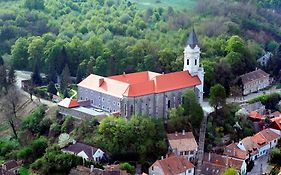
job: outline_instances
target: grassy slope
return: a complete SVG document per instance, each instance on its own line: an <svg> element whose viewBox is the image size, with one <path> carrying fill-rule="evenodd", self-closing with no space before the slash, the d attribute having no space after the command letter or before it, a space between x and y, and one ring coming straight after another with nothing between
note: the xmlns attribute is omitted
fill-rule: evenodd
<svg viewBox="0 0 281 175"><path fill-rule="evenodd" d="M131 0L131 1L136 3L139 4L140 8L144 9L147 8L151 7L152 8L165 7L163 8L171 6L172 7L175 9L179 10L188 9L192 9L194 6L196 2L195 0Z"/></svg>

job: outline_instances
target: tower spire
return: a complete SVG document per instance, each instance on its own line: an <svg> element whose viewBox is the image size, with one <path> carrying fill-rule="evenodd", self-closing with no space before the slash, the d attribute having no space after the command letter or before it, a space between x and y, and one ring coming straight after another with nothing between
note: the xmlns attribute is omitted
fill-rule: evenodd
<svg viewBox="0 0 281 175"><path fill-rule="evenodd" d="M193 26L191 33L190 31L189 37L187 41L187 45L189 45L193 50L196 46L197 44L198 46L198 42L197 35L196 35L194 27Z"/></svg>

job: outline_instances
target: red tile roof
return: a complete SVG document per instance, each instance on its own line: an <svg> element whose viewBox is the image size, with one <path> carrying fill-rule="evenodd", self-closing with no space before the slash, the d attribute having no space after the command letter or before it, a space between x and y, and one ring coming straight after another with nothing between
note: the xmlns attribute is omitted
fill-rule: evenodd
<svg viewBox="0 0 281 175"><path fill-rule="evenodd" d="M271 119L271 123L272 122L269 126L269 127L274 129L281 130L281 116L279 117L278 117Z"/></svg>
<svg viewBox="0 0 281 175"><path fill-rule="evenodd" d="M278 111L276 111L271 114L271 115L275 117L281 117L281 113Z"/></svg>
<svg viewBox="0 0 281 175"><path fill-rule="evenodd" d="M194 165L189 161L185 158L181 156L177 156L173 155L173 156L166 158L162 160L158 160L151 166L157 166L162 169L162 170L164 173L164 175L173 175L182 173L189 169L195 168L194 167Z"/></svg>
<svg viewBox="0 0 281 175"><path fill-rule="evenodd" d="M234 168L240 172L243 164L244 160L231 157L223 155L220 155L212 153L205 153L204 156L202 172L202 174L222 174L226 168L227 169L228 167L232 167Z"/></svg>
<svg viewBox="0 0 281 175"><path fill-rule="evenodd" d="M202 84L198 76L191 76L188 71L183 71L165 74L161 74L153 72L145 71L147 72L141 72L129 74L125 74L108 77L107 78L96 75L90 75L85 79L77 85L79 86L94 90L100 92L119 97L128 96L132 97L164 92L169 91L191 87Z"/></svg>
<svg viewBox="0 0 281 175"><path fill-rule="evenodd" d="M245 160L248 156L247 157L247 152L238 148L236 143L231 143L230 145L226 146L226 147L223 154L229 156L234 157Z"/></svg>
<svg viewBox="0 0 281 175"><path fill-rule="evenodd" d="M256 119L261 120L262 119L262 115L259 113L255 111L253 111L249 113L249 117L253 119Z"/></svg>
<svg viewBox="0 0 281 175"><path fill-rule="evenodd" d="M76 99L64 98L66 99L63 99L60 103L59 101L58 105L66 108L70 108L79 107L79 105Z"/></svg>
<svg viewBox="0 0 281 175"><path fill-rule="evenodd" d="M167 136L170 147L172 147L172 149L177 149L177 151L196 151L198 148L198 146L194 136L192 132L180 132L182 133L177 133L167 134Z"/></svg>
<svg viewBox="0 0 281 175"><path fill-rule="evenodd" d="M262 134L262 136L268 141L266 142L270 142L276 139L280 138L280 135L275 132L271 129L270 128L266 128L268 129L265 129L261 131L260 130L260 134Z"/></svg>

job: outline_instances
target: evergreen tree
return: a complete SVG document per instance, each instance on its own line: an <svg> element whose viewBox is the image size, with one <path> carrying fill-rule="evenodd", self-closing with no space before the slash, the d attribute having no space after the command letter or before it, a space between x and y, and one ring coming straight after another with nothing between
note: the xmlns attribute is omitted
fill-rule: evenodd
<svg viewBox="0 0 281 175"><path fill-rule="evenodd" d="M84 76L85 76L85 72L82 70L81 65L79 65L77 70L76 77L76 83L77 83L81 82Z"/></svg>
<svg viewBox="0 0 281 175"><path fill-rule="evenodd" d="M52 94L56 95L57 94L57 90L53 81L50 81L49 85L48 83L48 87L47 91L51 93Z"/></svg>
<svg viewBox="0 0 281 175"><path fill-rule="evenodd" d="M66 88L63 92L64 99L65 98L69 98L69 95L67 90Z"/></svg>
<svg viewBox="0 0 281 175"><path fill-rule="evenodd" d="M36 85L41 85L42 83L42 78L39 71L39 66L36 62L35 67L31 76L32 83Z"/></svg>
<svg viewBox="0 0 281 175"><path fill-rule="evenodd" d="M0 92L2 89L3 88L7 86L7 74L6 69L4 65L0 65Z"/></svg>
<svg viewBox="0 0 281 175"><path fill-rule="evenodd" d="M11 66L8 73L8 82L10 85L15 83L16 81L15 71L14 66Z"/></svg>
<svg viewBox="0 0 281 175"><path fill-rule="evenodd" d="M47 78L48 82L51 82L56 83L57 81L57 75L54 67L50 64L48 70Z"/></svg>
<svg viewBox="0 0 281 175"><path fill-rule="evenodd" d="M0 56L0 66L3 66L4 65L4 61L2 56Z"/></svg>
<svg viewBox="0 0 281 175"><path fill-rule="evenodd" d="M56 63L57 67L56 66L56 71L59 75L62 74L63 69L65 68L66 64L68 64L68 58L66 50L64 46L63 46L61 51L59 55Z"/></svg>
<svg viewBox="0 0 281 175"><path fill-rule="evenodd" d="M70 84L70 73L68 65L65 65L64 69L63 70L61 75L60 86L61 92L64 92L69 84Z"/></svg>

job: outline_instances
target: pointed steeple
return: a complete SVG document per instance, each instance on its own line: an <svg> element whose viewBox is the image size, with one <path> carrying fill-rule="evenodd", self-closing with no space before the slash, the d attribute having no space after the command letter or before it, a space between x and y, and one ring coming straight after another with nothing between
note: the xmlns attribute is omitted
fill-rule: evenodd
<svg viewBox="0 0 281 175"><path fill-rule="evenodd" d="M187 45L189 45L193 50L196 46L197 44L198 46L198 41L197 36L195 32L194 28L193 28L189 35L189 37L187 41Z"/></svg>

